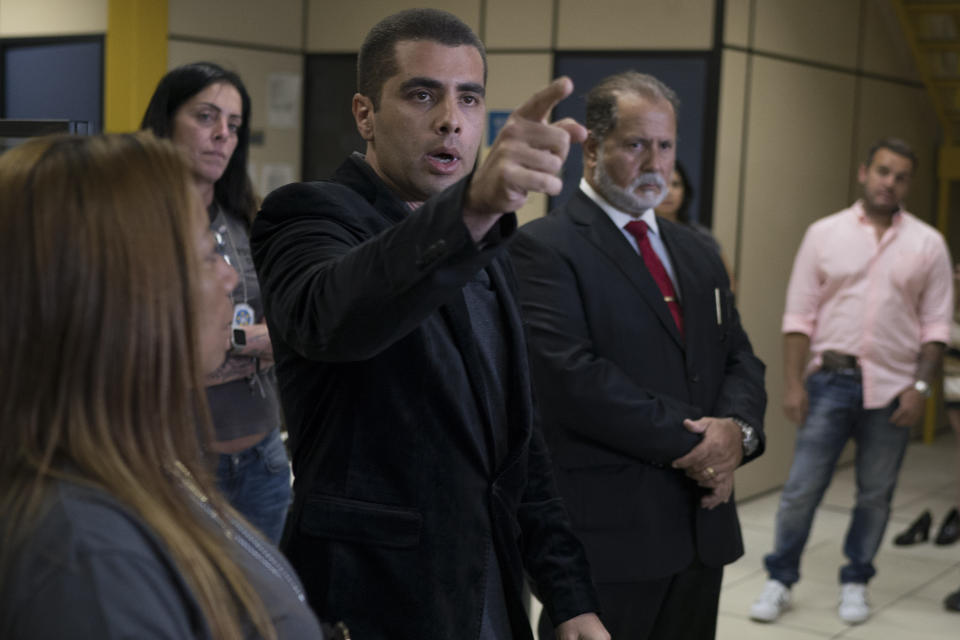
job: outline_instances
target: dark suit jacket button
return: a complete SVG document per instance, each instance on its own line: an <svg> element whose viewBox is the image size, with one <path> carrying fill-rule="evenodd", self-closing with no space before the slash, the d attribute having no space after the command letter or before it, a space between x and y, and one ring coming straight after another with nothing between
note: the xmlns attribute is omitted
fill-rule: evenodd
<svg viewBox="0 0 960 640"><path fill-rule="evenodd" d="M699 383L700 381L700 376L697 374L693 374L690 378L691 382L695 383Z"/></svg>

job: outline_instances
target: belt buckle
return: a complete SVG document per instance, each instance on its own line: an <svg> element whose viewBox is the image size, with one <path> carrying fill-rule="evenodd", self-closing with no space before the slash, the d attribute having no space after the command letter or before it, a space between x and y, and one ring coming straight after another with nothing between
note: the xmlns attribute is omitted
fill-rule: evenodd
<svg viewBox="0 0 960 640"><path fill-rule="evenodd" d="M850 375L856 374L861 370L855 356L838 352L831 350L826 350L821 355L821 365L824 370L836 372Z"/></svg>

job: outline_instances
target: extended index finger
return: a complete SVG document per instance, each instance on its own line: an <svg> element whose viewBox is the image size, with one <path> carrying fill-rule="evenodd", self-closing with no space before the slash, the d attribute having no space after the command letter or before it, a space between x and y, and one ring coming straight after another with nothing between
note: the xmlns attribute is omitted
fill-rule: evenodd
<svg viewBox="0 0 960 640"><path fill-rule="evenodd" d="M573 83L567 76L558 77L546 87L536 93L514 111L515 115L525 119L545 122L556 104L571 94L573 90Z"/></svg>

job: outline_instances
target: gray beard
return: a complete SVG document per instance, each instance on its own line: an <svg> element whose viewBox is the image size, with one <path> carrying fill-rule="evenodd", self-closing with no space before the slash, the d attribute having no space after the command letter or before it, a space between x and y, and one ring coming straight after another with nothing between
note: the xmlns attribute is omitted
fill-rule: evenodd
<svg viewBox="0 0 960 640"><path fill-rule="evenodd" d="M660 175L652 172L643 174L635 180L625 189L615 184L604 168L603 155L601 151L598 155L593 177L595 187L602 197L619 210L637 216L641 215L648 209L657 207L666 197L668 193L666 187ZM644 198L636 195L635 190L641 185L654 181L660 186L659 195Z"/></svg>

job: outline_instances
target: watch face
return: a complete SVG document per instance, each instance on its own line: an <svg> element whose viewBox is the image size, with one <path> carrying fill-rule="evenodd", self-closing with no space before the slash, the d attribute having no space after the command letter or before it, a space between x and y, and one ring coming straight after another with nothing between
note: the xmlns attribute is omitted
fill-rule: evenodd
<svg viewBox="0 0 960 640"><path fill-rule="evenodd" d="M754 428L744 423L738 423L742 434L742 442L745 454L750 455L755 451L759 444Z"/></svg>

